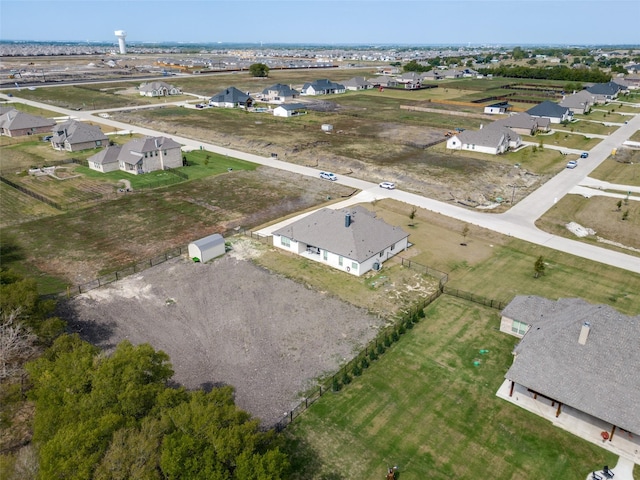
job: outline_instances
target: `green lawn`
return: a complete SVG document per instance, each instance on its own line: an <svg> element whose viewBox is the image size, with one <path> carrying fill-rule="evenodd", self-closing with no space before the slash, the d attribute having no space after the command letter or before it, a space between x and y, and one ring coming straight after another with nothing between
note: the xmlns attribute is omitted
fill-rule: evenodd
<svg viewBox="0 0 640 480"><path fill-rule="evenodd" d="M382 479L388 467L398 465L401 480L424 479L476 480L485 478L519 480L559 478L566 479L583 478L598 465L616 464L616 456L553 426L547 421L496 397L495 393L512 361L511 351L517 339L499 332L499 312L444 295L426 309L427 316L350 384L337 393L327 393L297 418L287 430L296 469L295 479Z"/></svg>
<svg viewBox="0 0 640 480"><path fill-rule="evenodd" d="M598 166L589 176L598 179L615 184L640 186L640 151L636 150L627 149L618 151L615 157L610 157ZM623 157L626 162L615 161L619 157Z"/></svg>

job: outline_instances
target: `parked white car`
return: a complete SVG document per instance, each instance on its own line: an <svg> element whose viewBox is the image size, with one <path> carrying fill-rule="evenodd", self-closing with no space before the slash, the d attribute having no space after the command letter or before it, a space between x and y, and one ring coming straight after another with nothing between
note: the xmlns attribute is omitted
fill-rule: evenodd
<svg viewBox="0 0 640 480"><path fill-rule="evenodd" d="M578 163L576 160L572 160L567 163L566 168L573 169L577 167Z"/></svg>
<svg viewBox="0 0 640 480"><path fill-rule="evenodd" d="M395 184L392 182L381 182L379 185L379 187L390 190L395 189Z"/></svg>
<svg viewBox="0 0 640 480"><path fill-rule="evenodd" d="M320 178L329 180L334 181L338 180L337 179L337 177L335 174L328 172L320 172Z"/></svg>

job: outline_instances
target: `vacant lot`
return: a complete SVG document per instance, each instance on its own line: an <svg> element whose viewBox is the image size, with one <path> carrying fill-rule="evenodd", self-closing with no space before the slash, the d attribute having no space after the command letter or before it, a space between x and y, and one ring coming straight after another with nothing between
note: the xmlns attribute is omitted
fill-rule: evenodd
<svg viewBox="0 0 640 480"><path fill-rule="evenodd" d="M93 343L108 350L126 338L135 344L146 343L169 354L175 371L174 380L189 388L206 388L226 384L235 386L237 404L270 426L282 419L282 415L299 403L301 392L314 385L315 379L333 372L374 337L385 320L368 314L366 310L349 305L329 294L316 291L258 267L247 261L227 256L206 264L196 264L185 258L177 258L108 286L76 297L63 306L61 314L70 321L71 328Z"/></svg>
<svg viewBox="0 0 640 480"><path fill-rule="evenodd" d="M623 185L640 186L640 150L635 150L623 148L617 150L616 157L610 157L597 167L589 176L598 179L615 184Z"/></svg>

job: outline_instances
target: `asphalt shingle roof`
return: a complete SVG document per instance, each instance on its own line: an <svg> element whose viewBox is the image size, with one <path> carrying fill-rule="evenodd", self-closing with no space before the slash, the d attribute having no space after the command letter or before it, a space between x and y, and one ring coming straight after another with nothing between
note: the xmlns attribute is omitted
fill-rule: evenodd
<svg viewBox="0 0 640 480"><path fill-rule="evenodd" d="M514 350L515 359L505 378L565 404L631 432L640 435L640 320L640 314L629 318L607 305L593 305L581 299L563 299L553 302L535 297L516 297L503 312L506 316L532 325ZM578 344L578 338L584 322L590 322L590 331L585 345Z"/></svg>
<svg viewBox="0 0 640 480"><path fill-rule="evenodd" d="M363 207L357 206L348 209L336 210L325 208L317 211L289 225L277 230L273 234L287 237L296 241L311 245L361 263L408 236L400 227L391 226L380 219L375 218L374 214ZM351 222L349 226L345 226L345 218L347 214L351 214Z"/></svg>
<svg viewBox="0 0 640 480"><path fill-rule="evenodd" d="M563 107L553 102L549 101L545 101L527 110L526 114L527 113L533 116L547 117L554 118L561 118L567 113L568 109L567 107Z"/></svg>

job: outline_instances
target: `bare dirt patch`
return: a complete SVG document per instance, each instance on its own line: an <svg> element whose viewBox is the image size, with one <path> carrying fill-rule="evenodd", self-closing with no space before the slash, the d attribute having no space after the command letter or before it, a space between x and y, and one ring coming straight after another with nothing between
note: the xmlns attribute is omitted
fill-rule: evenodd
<svg viewBox="0 0 640 480"><path fill-rule="evenodd" d="M385 320L368 314L366 310L347 304L328 294L318 292L261 268L246 260L226 256L207 264L195 264L183 258L177 258L110 285L76 297L62 305L60 314L70 322L71 329L87 340L108 350L126 338L135 344L146 342L170 355L175 372L174 380L188 388L209 387L228 383L236 387L236 404L262 420L265 425L272 425L299 403L301 392L313 385L318 377L333 372L373 337ZM242 251L239 255L250 255L251 251Z"/></svg>

